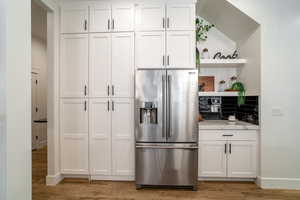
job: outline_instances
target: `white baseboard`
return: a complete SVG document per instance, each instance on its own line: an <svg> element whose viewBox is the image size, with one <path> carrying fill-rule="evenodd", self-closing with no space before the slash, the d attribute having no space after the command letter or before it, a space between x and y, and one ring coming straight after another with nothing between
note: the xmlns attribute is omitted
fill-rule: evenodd
<svg viewBox="0 0 300 200"><path fill-rule="evenodd" d="M55 175L48 175L46 178L46 185L49 186L54 186L61 182L62 181L64 177L59 173Z"/></svg>
<svg viewBox="0 0 300 200"><path fill-rule="evenodd" d="M261 177L260 180L260 187L264 189L285 189L300 190L300 178L275 178Z"/></svg>
<svg viewBox="0 0 300 200"><path fill-rule="evenodd" d="M92 175L91 178L91 180L103 180L118 181L135 181L135 177L133 176L117 176L101 175Z"/></svg>
<svg viewBox="0 0 300 200"><path fill-rule="evenodd" d="M230 182L234 181L249 182L255 182L255 178L235 178L219 177L198 177L198 181L228 181L228 182L232 181Z"/></svg>

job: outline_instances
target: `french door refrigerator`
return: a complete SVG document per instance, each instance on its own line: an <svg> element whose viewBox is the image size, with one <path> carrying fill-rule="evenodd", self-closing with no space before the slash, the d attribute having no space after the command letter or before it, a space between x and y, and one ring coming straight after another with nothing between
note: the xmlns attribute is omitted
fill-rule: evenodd
<svg viewBox="0 0 300 200"><path fill-rule="evenodd" d="M198 165L198 71L186 69L185 70L157 69L140 69L136 71L135 84L135 120L136 160L135 164L136 178L136 189L146 186L171 186L190 187L195 190L197 189Z"/></svg>

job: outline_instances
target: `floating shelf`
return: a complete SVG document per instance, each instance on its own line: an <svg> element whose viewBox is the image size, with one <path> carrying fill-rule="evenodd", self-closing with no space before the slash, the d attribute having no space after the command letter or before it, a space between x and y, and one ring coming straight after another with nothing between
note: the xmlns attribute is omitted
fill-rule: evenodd
<svg viewBox="0 0 300 200"><path fill-rule="evenodd" d="M237 67L242 66L247 63L247 60L245 59L200 59L200 67Z"/></svg>
<svg viewBox="0 0 300 200"><path fill-rule="evenodd" d="M238 96L238 92L199 92L199 96Z"/></svg>

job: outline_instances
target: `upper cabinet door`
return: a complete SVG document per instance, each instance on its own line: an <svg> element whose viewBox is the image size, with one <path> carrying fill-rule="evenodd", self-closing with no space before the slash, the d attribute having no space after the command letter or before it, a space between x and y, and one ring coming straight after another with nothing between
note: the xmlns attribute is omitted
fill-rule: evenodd
<svg viewBox="0 0 300 200"><path fill-rule="evenodd" d="M73 35L61 35L61 43L60 66L60 91L61 97L84 97L88 95L88 52L88 35L84 34L77 34Z"/></svg>
<svg viewBox="0 0 300 200"><path fill-rule="evenodd" d="M136 67L139 68L160 68L165 67L166 60L165 57L165 32L161 31L159 32L136 32Z"/></svg>
<svg viewBox="0 0 300 200"><path fill-rule="evenodd" d="M90 6L90 32L109 32L111 29L111 5L109 4L94 4Z"/></svg>
<svg viewBox="0 0 300 200"><path fill-rule="evenodd" d="M134 5L132 4L113 4L112 7L112 23L111 25L112 31L117 31L115 32L122 31L133 31L134 29Z"/></svg>
<svg viewBox="0 0 300 200"><path fill-rule="evenodd" d="M167 7L167 30L195 30L195 5L193 4L168 4Z"/></svg>
<svg viewBox="0 0 300 200"><path fill-rule="evenodd" d="M167 60L166 58L167 67L174 68L195 68L195 53L196 49L195 36L195 31L169 31L171 32L167 32Z"/></svg>
<svg viewBox="0 0 300 200"><path fill-rule="evenodd" d="M106 97L110 96L111 92L111 83L110 85L111 79L111 33L99 33L97 34L90 34L90 45L89 74L89 80L90 88L89 86L90 92L89 90L90 97Z"/></svg>
<svg viewBox="0 0 300 200"><path fill-rule="evenodd" d="M73 4L71 5L66 5L62 7L61 12L61 33L84 33L88 32L88 5L77 4Z"/></svg>
<svg viewBox="0 0 300 200"><path fill-rule="evenodd" d="M134 95L134 38L134 33L113 33L112 36L112 87L111 96L116 97L133 97Z"/></svg>
<svg viewBox="0 0 300 200"><path fill-rule="evenodd" d="M165 30L166 23L165 16L165 5L163 4L141 4L137 6L136 5L135 25L137 27L135 27L137 31L156 31Z"/></svg>
<svg viewBox="0 0 300 200"><path fill-rule="evenodd" d="M228 162L228 177L247 178L256 178L257 158L257 144L256 142L248 141L230 141L228 145L229 145Z"/></svg>

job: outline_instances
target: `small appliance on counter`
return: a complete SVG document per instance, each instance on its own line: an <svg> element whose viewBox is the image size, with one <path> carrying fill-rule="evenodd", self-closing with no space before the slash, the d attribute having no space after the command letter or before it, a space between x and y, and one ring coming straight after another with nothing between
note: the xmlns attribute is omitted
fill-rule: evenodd
<svg viewBox="0 0 300 200"><path fill-rule="evenodd" d="M210 96L212 97L199 97L199 111L203 118L209 120L220 120L221 118L221 97L216 97Z"/></svg>

